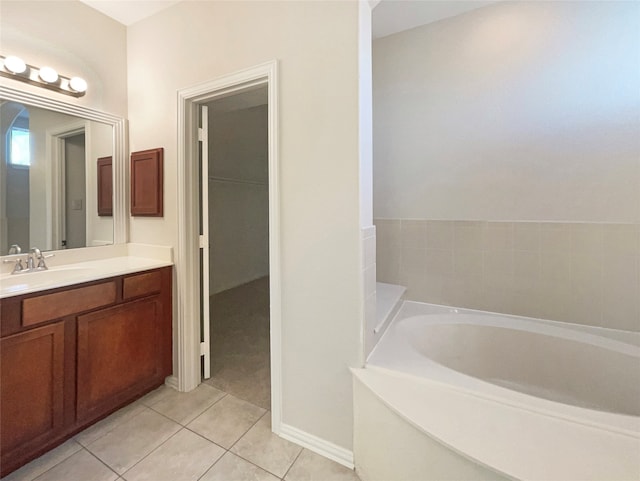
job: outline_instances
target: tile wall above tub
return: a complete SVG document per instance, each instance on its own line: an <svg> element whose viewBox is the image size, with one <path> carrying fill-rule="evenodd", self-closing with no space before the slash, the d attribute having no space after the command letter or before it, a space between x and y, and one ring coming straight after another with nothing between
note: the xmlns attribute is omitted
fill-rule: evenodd
<svg viewBox="0 0 640 481"><path fill-rule="evenodd" d="M377 247L377 281L406 285L405 299L627 330L640 331L640 224L455 221L394 219L376 219Z"/></svg>

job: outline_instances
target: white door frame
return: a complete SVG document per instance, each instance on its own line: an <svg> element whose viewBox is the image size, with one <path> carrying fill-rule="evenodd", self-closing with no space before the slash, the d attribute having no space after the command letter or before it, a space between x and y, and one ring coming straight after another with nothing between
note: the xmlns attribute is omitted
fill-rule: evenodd
<svg viewBox="0 0 640 481"><path fill-rule="evenodd" d="M266 85L268 90L269 246L270 296L270 350L272 431L280 433L282 407L281 358L281 268L278 127L278 93L277 60L269 62L178 91L178 143L177 147L178 187L178 215L179 237L176 269L177 277L177 363L174 382L179 391L190 391L201 383L200 350L200 315L198 210L199 205L197 184L199 177L197 157L197 105L260 85Z"/></svg>
<svg viewBox="0 0 640 481"><path fill-rule="evenodd" d="M91 147L90 121L80 120L51 128L46 130L46 144L47 158L52 160L47 166L47 184L50 188L47 218L47 245L54 250L62 249L61 242L66 236L66 225L65 202L66 195L65 182L65 141L69 137L85 133L85 189L89 195L88 189L91 184L89 179L90 171L89 167ZM89 213L85 206L85 214L87 218L87 228L89 225ZM85 245L87 240L87 233L85 233Z"/></svg>

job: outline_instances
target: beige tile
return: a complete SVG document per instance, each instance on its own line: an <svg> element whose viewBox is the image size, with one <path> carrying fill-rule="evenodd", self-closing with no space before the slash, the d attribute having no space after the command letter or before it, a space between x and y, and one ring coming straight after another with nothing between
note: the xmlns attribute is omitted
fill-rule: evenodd
<svg viewBox="0 0 640 481"><path fill-rule="evenodd" d="M540 223L536 222L514 222L514 239L513 244L516 251L538 252L540 249Z"/></svg>
<svg viewBox="0 0 640 481"><path fill-rule="evenodd" d="M454 223L451 221L427 221L426 228L426 247L430 249L452 249L454 244Z"/></svg>
<svg viewBox="0 0 640 481"><path fill-rule="evenodd" d="M279 477L283 477L300 452L302 448L279 437L271 432L271 428L270 413L266 413L231 449L232 452Z"/></svg>
<svg viewBox="0 0 640 481"><path fill-rule="evenodd" d="M75 453L82 449L82 446L73 440L69 440L64 443L15 471L1 480L4 481L30 481L53 467L68 458Z"/></svg>
<svg viewBox="0 0 640 481"><path fill-rule="evenodd" d="M509 276L513 275L514 269L514 252L511 250L490 250L483 253L483 274L488 277L497 276Z"/></svg>
<svg viewBox="0 0 640 481"><path fill-rule="evenodd" d="M106 466L87 451L82 449L71 456L37 478L37 481L73 481L77 480L106 481L112 481L117 479L118 475Z"/></svg>
<svg viewBox="0 0 640 481"><path fill-rule="evenodd" d="M376 237L378 246L383 245L387 246L392 249L397 250L401 248L401 222L399 219L389 220L383 220L377 219L373 221L376 226Z"/></svg>
<svg viewBox="0 0 640 481"><path fill-rule="evenodd" d="M571 259L571 255L569 251L541 251L540 273L542 281L548 283L557 283L562 282L568 284L572 278L571 271L571 267L572 263Z"/></svg>
<svg viewBox="0 0 640 481"><path fill-rule="evenodd" d="M454 273L456 277L473 276L481 276L483 272L483 255L482 251L478 250L459 249L454 251Z"/></svg>
<svg viewBox="0 0 640 481"><path fill-rule="evenodd" d="M399 283L400 275L401 252L399 249L393 250L384 248L384 250L380 249L377 250L376 265L376 277L377 281L395 284Z"/></svg>
<svg viewBox="0 0 640 481"><path fill-rule="evenodd" d="M401 262L400 277L403 278L409 273L415 274L424 275L426 271L426 249L403 248L401 255Z"/></svg>
<svg viewBox="0 0 640 481"><path fill-rule="evenodd" d="M89 445L87 449L118 473L122 474L142 459L180 429L180 425L146 407L144 410L126 422L119 425L114 429Z"/></svg>
<svg viewBox="0 0 640 481"><path fill-rule="evenodd" d="M514 251L514 274L515 278L525 278L538 280L540 278L541 270L541 257L539 252L525 251Z"/></svg>
<svg viewBox="0 0 640 481"><path fill-rule="evenodd" d="M508 313L523 316L537 318L542 317L541 300L540 286L539 282L525 278L515 278L513 284L507 293L506 308Z"/></svg>
<svg viewBox="0 0 640 481"><path fill-rule="evenodd" d="M483 250L494 250L505 251L513 249L514 245L514 234L513 223L507 222L487 222L483 230Z"/></svg>
<svg viewBox="0 0 640 481"><path fill-rule="evenodd" d="M508 305L505 295L505 287L507 284L506 278L497 277L488 279L486 278L483 279L482 292L482 305L481 310L485 310L491 312L505 312Z"/></svg>
<svg viewBox="0 0 640 481"><path fill-rule="evenodd" d="M76 441L77 441L84 446L87 446L93 442L114 429L120 424L130 419L138 414L145 409L145 406L139 402L136 402L128 405L115 412L106 418L91 426L75 436Z"/></svg>
<svg viewBox="0 0 640 481"><path fill-rule="evenodd" d="M454 270L454 262L453 251L450 249L428 249L425 251L424 272L426 276L449 277L453 276Z"/></svg>
<svg viewBox="0 0 640 481"><path fill-rule="evenodd" d="M603 292L603 316L601 324L604 327L633 331L640 331L640 290L637 285L626 284L622 285L605 285Z"/></svg>
<svg viewBox="0 0 640 481"><path fill-rule="evenodd" d="M478 275L466 276L457 278L445 279L441 297L446 305L475 309L480 309L483 307L482 296L482 276Z"/></svg>
<svg viewBox="0 0 640 481"><path fill-rule="evenodd" d="M597 326L602 324L603 316L603 294L600 286L594 286L591 284L573 283L571 289L571 296L569 300L569 321L580 324L593 325Z"/></svg>
<svg viewBox="0 0 640 481"><path fill-rule="evenodd" d="M402 246L403 248L418 249L424 249L426 246L426 221L418 220L403 220L401 222L401 232Z"/></svg>
<svg viewBox="0 0 640 481"><path fill-rule="evenodd" d="M359 478L354 471L324 457L305 449L302 452L285 477L285 481L359 481Z"/></svg>
<svg viewBox="0 0 640 481"><path fill-rule="evenodd" d="M621 224L607 224L603 226L603 243L606 254L615 255L627 255L636 256L640 255L640 225L636 224L623 225Z"/></svg>
<svg viewBox="0 0 640 481"><path fill-rule="evenodd" d="M448 282L450 282L450 278L434 276L425 276L416 283L415 293L420 292L419 298L412 298L408 300L414 300L436 304L447 305L449 303L447 294L445 290Z"/></svg>
<svg viewBox="0 0 640 481"><path fill-rule="evenodd" d="M558 223L540 223L540 248L542 252L559 251L568 252L572 250L572 233L570 224Z"/></svg>
<svg viewBox="0 0 640 481"><path fill-rule="evenodd" d="M602 224L595 224L585 223L583 224L574 224L571 226L572 240L572 251L588 255L601 255L604 247L604 229Z"/></svg>
<svg viewBox="0 0 640 481"><path fill-rule="evenodd" d="M240 363L234 363L226 364L215 372L215 376L205 382L210 385L229 393L241 399L266 409L270 408L270 368L268 358L268 353L262 367L251 369L255 364L255 359L259 359L263 358L263 354L253 354L245 353L244 357L248 358L246 366Z"/></svg>
<svg viewBox="0 0 640 481"><path fill-rule="evenodd" d="M571 254L571 272L572 282L576 284L596 286L601 286L603 277L603 259L601 255L590 255L580 252L575 252Z"/></svg>
<svg viewBox="0 0 640 481"><path fill-rule="evenodd" d="M637 287L638 283L638 266L636 256L611 255L604 258L602 268L602 273L605 285L622 287L628 285Z"/></svg>
<svg viewBox="0 0 640 481"><path fill-rule="evenodd" d="M279 479L266 471L246 461L230 452L227 452L199 481L276 481Z"/></svg>
<svg viewBox="0 0 640 481"><path fill-rule="evenodd" d="M122 476L126 481L196 481L224 454L225 450L219 446L186 429L182 429Z"/></svg>
<svg viewBox="0 0 640 481"><path fill-rule="evenodd" d="M540 317L544 319L572 322L573 317L570 309L571 293L571 287L570 282L559 281L547 282L543 280L540 287Z"/></svg>
<svg viewBox="0 0 640 481"><path fill-rule="evenodd" d="M439 300L442 289L442 280L433 276L427 276L423 271L409 271L404 273L400 279L400 284L406 287L405 299L410 300L424 302L436 302L435 295Z"/></svg>
<svg viewBox="0 0 640 481"><path fill-rule="evenodd" d="M158 402L175 391L174 389L164 384L148 393L137 401L146 406L150 406L153 404Z"/></svg>
<svg viewBox="0 0 640 481"><path fill-rule="evenodd" d="M484 223L472 221L456 221L454 224L454 243L455 250L459 250L463 249L470 250L482 250L483 242L483 227Z"/></svg>
<svg viewBox="0 0 640 481"><path fill-rule="evenodd" d="M227 395L208 409L189 424L188 428L216 443L228 449L266 412L264 409L237 398L231 395Z"/></svg>
<svg viewBox="0 0 640 481"><path fill-rule="evenodd" d="M168 417L181 424L185 425L194 419L217 401L223 397L225 393L213 387L206 384L201 384L195 389L189 392L180 392L173 390L157 402L150 405L151 409L160 413Z"/></svg>

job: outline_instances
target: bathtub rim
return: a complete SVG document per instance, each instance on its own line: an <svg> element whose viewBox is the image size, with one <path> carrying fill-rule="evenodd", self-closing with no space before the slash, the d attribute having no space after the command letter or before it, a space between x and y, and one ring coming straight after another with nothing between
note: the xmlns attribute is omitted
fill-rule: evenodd
<svg viewBox="0 0 640 481"><path fill-rule="evenodd" d="M351 368L354 383L360 383L403 421L455 453L483 467L509 479L553 479L558 481L567 479L567 469L575 476L575 468L584 470L576 479L610 479L607 475L613 466L619 466L618 457L621 451L629 458L637 459L635 455L640 447L640 438L577 423L571 423L565 427L566 420L509 405L500 406L500 402L453 389L448 385L378 366L368 366L364 368ZM471 429L458 417L453 417L450 425L433 429L432 424L437 421L438 415L450 410L449 402L441 400L443 396L453 399L469 401L469 405L480 402L486 408L509 409L522 415L525 423L535 430L552 428L554 443L533 443L531 447L535 454L528 459L524 453L530 453L530 449L523 449L522 444L509 439L496 439L496 433L491 431L492 442L487 443L487 433ZM564 465L557 469L565 473L554 476L542 476L534 473L539 468L531 459L553 459L559 445L563 445L562 436L566 439L565 444L570 445L574 457L568 460L563 457ZM580 462L583 458L582 452L574 453L582 444L597 455L585 457L590 463L597 462L599 469L594 471L592 464L585 466ZM609 439L604 445L611 459L601 460L601 445L597 440L593 449L593 438L605 435ZM632 480L640 474L640 460L633 467ZM423 409L425 396L429 396L429 409ZM463 446L460 446L460 431L465 433ZM504 422L502 415L494 416L497 423ZM418 407L415 397L424 397ZM552 426L558 422L563 423L562 429Z"/></svg>
<svg viewBox="0 0 640 481"><path fill-rule="evenodd" d="M418 382L431 382L456 391L513 407L622 435L640 439L640 416L609 412L573 405L538 397L511 389L462 373L414 352L408 341L398 335L395 328L398 323L412 317L439 313L413 313L421 309L436 309L440 314L451 313L453 309L459 314L482 314L514 319L520 322L531 321L545 325L557 325L560 329L577 332L578 336L590 332L600 332L600 328L579 325L573 330L574 324L481 311L405 300L367 360L365 368L377 368L408 377ZM622 344L636 350L635 341L627 342L608 336L599 336L605 338L605 344ZM415 363L426 364L436 378L416 372ZM622 331L631 337L635 337L636 333L632 331ZM402 352L404 359L393 356L398 351ZM408 359L408 366L397 367ZM407 347L410 349L399 349L399 345Z"/></svg>

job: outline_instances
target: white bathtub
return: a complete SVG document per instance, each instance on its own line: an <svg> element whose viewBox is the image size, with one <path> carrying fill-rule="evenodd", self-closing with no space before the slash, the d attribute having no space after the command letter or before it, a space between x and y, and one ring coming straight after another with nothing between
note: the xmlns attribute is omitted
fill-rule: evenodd
<svg viewBox="0 0 640 481"><path fill-rule="evenodd" d="M354 449L356 464L365 480L471 479L598 480L640 479L640 338L639 334L410 302L406 302L369 358L366 369L354 371L356 379L355 394L356 430ZM400 447L424 442L415 435L419 432L425 440L419 456L408 456L402 448L396 455L405 458L401 464L419 463L405 473L398 465L385 472L384 460L394 448L383 433L376 437L374 433L381 417L395 437L407 435L407 441L393 439ZM375 443L383 444L379 453Z"/></svg>

